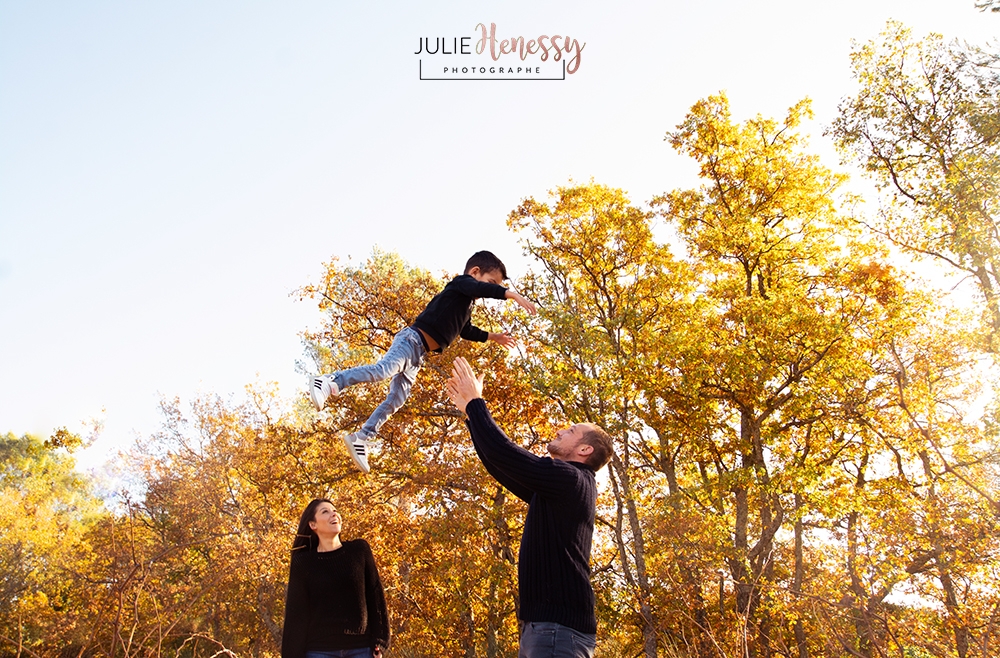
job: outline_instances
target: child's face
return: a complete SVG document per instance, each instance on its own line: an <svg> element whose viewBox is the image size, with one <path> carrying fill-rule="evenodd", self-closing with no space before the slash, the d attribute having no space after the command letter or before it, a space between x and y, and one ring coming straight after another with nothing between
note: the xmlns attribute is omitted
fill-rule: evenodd
<svg viewBox="0 0 1000 658"><path fill-rule="evenodd" d="M502 285L502 280L501 274L498 270L494 270L486 272L481 271L479 267L474 267L469 271L469 275L481 282L491 283L497 285Z"/></svg>

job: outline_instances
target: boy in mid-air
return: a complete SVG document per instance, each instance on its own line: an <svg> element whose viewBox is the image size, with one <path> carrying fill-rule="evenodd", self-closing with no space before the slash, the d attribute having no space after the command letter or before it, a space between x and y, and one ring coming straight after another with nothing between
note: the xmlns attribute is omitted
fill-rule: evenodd
<svg viewBox="0 0 1000 658"><path fill-rule="evenodd" d="M388 351L377 363L314 377L310 381L310 395L315 408L320 411L329 397L336 396L347 387L362 382L374 382L392 378L386 400L378 406L358 432L344 436L344 440L357 466L364 472L369 472L368 457L370 443L389 416L400 408L406 400L427 352L440 353L458 337L479 342L492 340L505 347L513 346L514 340L507 333L489 333L471 324L471 311L473 300L480 298L512 299L531 314L536 312L535 305L519 294L502 286L501 282L507 279L505 265L489 251L479 251L468 260L463 274L454 278L431 301L411 325L397 333Z"/></svg>

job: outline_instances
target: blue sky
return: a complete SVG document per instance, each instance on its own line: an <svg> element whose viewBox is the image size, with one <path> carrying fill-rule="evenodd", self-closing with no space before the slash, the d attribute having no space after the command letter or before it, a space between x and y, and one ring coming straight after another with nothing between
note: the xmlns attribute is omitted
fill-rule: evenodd
<svg viewBox="0 0 1000 658"><path fill-rule="evenodd" d="M495 250L516 277L526 263L504 220L519 202L575 179L625 188L636 203L695 181L693 164L674 154L662 139L698 98L726 89L738 118L759 113L776 116L805 95L815 100L814 148L837 164L821 134L850 85L848 56L851 39L868 40L892 17L922 35L934 31L982 45L1000 31L1000 16L977 13L972 0L803 2L423 2L61 2L0 0L0 432L47 434L60 425L79 432L90 418L103 422L103 433L84 461L96 466L132 440L158 429L160 397L190 399L200 392L239 397L248 382L276 382L286 397L302 391L300 331L319 322L316 308L289 295L296 288L317 279L330 257L361 261L377 246L434 272L457 272L472 251ZM418 40L475 36L477 23L494 23L504 36L569 35L585 44L578 72L559 82L435 82L418 80Z"/></svg>

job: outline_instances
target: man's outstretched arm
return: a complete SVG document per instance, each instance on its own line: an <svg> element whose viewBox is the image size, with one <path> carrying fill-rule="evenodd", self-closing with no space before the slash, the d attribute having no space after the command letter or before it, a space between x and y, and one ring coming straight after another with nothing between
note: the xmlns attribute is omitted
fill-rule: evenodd
<svg viewBox="0 0 1000 658"><path fill-rule="evenodd" d="M476 452L487 471L494 479L506 489L525 502L530 504L534 491L520 482L498 466L490 455L495 453L495 446L510 445L516 447L496 424L488 410L483 399L479 398L470 402L467 408L468 419L466 423L473 441Z"/></svg>
<svg viewBox="0 0 1000 658"><path fill-rule="evenodd" d="M477 453L491 475L506 488L526 502L539 490L562 489L563 474L550 458L542 458L513 443L495 423L482 398L482 377L477 377L466 360L460 357L454 363L452 376L447 383L448 393L454 404L468 416L467 422Z"/></svg>

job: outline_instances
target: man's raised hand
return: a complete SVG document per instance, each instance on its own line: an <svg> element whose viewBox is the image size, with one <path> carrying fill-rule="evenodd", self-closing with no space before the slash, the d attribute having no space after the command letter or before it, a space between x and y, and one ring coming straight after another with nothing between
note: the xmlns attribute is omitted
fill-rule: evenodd
<svg viewBox="0 0 1000 658"><path fill-rule="evenodd" d="M452 402L460 411L465 412L467 404L472 400L482 397L484 376L477 376L466 359L462 357L457 357L453 364L452 374L446 383L446 388L448 395Z"/></svg>

